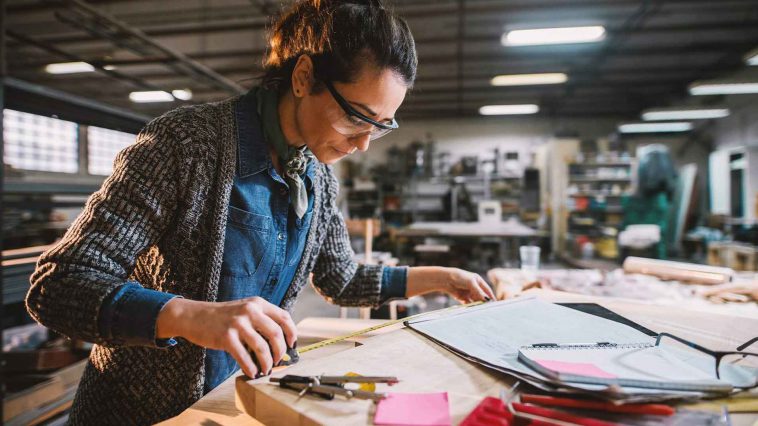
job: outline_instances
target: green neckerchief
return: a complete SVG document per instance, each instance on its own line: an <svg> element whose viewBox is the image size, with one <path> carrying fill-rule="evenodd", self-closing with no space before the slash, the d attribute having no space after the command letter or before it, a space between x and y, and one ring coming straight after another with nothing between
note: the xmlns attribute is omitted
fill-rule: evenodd
<svg viewBox="0 0 758 426"><path fill-rule="evenodd" d="M305 172L312 153L305 146L298 148L290 146L287 142L281 130L278 111L279 97L277 91L257 87L256 92L258 111L262 123L264 138L268 144L273 147L279 158L279 163L283 166L284 178L288 185L291 203L298 218L302 218L307 211L308 201L306 188L302 176Z"/></svg>

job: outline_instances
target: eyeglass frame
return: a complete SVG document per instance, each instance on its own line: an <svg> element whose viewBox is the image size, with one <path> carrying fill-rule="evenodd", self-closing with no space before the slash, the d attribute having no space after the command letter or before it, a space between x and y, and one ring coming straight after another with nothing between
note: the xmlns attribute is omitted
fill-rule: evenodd
<svg viewBox="0 0 758 426"><path fill-rule="evenodd" d="M723 357L729 355L748 355L758 357L758 353L741 351L743 349L748 347L754 343L758 342L758 337L755 337L736 347L736 351L715 351L669 333L664 332L657 334L655 346L659 346L660 342L663 337L668 337L699 351L703 352L714 357L716 361L715 366L716 378L720 380L719 367L720 363ZM744 389L750 389L758 387L758 377L756 383L751 386L735 386L735 388Z"/></svg>
<svg viewBox="0 0 758 426"><path fill-rule="evenodd" d="M394 130L400 127L394 117L389 124L378 122L363 114L358 111L345 99L338 92L330 81L327 80L323 82L332 96L345 113L358 118L363 121L383 130Z"/></svg>

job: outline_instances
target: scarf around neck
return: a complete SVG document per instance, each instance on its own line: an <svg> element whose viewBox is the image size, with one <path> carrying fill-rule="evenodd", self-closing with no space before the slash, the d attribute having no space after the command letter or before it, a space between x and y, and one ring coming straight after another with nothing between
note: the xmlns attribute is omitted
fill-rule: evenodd
<svg viewBox="0 0 758 426"><path fill-rule="evenodd" d="M308 206L308 198L303 176L309 162L313 155L304 144L302 147L294 147L288 144L281 130L278 111L279 96L276 91L263 88L256 88L256 93L259 117L261 117L264 137L268 145L273 147L279 159L279 163L283 166L284 178L289 187L290 200L295 213L300 220L305 214Z"/></svg>

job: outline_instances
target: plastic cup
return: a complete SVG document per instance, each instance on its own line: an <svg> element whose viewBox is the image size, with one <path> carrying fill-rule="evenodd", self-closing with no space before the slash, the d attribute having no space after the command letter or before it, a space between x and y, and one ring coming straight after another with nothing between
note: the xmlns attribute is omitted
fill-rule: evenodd
<svg viewBox="0 0 758 426"><path fill-rule="evenodd" d="M519 252L520 252L521 269L525 271L537 271L539 267L540 255L540 246L520 246Z"/></svg>

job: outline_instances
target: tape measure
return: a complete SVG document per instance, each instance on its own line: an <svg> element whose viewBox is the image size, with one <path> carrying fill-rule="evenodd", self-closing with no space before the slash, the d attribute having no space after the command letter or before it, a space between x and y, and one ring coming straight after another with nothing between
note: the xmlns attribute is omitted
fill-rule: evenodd
<svg viewBox="0 0 758 426"><path fill-rule="evenodd" d="M393 320L341 336L320 341L297 349L299 354L303 353L330 345L377 330L410 320L434 313L435 314L446 311L453 310L475 306L484 303L480 301L461 305L457 305L439 310L421 313L400 319Z"/></svg>

